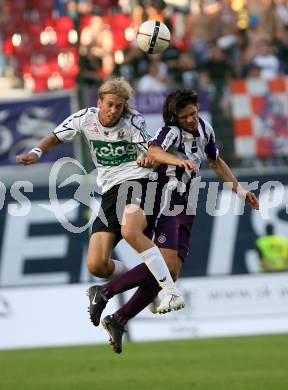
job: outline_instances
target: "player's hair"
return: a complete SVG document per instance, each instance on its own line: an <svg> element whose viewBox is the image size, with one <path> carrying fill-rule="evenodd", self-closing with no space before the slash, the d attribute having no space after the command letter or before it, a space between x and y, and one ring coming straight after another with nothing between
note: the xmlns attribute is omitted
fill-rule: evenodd
<svg viewBox="0 0 288 390"><path fill-rule="evenodd" d="M198 106L198 96L196 92L191 90L183 89L178 89L166 97L163 107L163 118L165 125L170 126L178 126L177 117L177 111L184 109L187 105L192 104Z"/></svg>
<svg viewBox="0 0 288 390"><path fill-rule="evenodd" d="M113 94L126 100L125 106L123 112L123 114L127 114L131 112L131 108L128 103L128 101L133 94L133 90L130 84L122 77L116 77L118 78L113 78L106 81L101 85L98 91L99 98L102 99L105 95L109 94Z"/></svg>

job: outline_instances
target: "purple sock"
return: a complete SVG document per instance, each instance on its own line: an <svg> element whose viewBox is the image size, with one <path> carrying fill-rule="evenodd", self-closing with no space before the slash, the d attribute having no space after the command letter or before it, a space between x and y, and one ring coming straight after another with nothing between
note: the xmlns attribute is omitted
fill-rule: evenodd
<svg viewBox="0 0 288 390"><path fill-rule="evenodd" d="M152 277L156 281L156 280L150 272L148 268L145 263L141 263L132 269L128 271L122 275L112 280L101 287L101 293L108 299L112 298L115 295L141 285L148 277ZM159 284L156 282L157 286Z"/></svg>
<svg viewBox="0 0 288 390"><path fill-rule="evenodd" d="M122 306L119 310L114 313L114 315L119 322L124 325L132 318L136 316L140 312L150 303L151 303L161 289L158 283L151 273L140 286L134 294L127 303Z"/></svg>

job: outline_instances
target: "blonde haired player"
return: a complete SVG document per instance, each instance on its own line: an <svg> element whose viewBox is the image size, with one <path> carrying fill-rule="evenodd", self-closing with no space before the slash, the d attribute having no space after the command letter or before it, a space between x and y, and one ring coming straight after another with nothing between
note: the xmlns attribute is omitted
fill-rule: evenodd
<svg viewBox="0 0 288 390"><path fill-rule="evenodd" d="M175 286L166 264L159 250L151 240L144 235L144 231L148 225L149 218L144 211L145 195L149 181L150 170L137 164L137 160L146 152L149 137L143 116L129 106L128 102L133 92L129 83L121 77L106 81L99 89L97 106L83 109L75 113L66 119L50 134L43 139L28 153L17 156L15 161L26 165L36 163L41 157L43 153L47 153L63 142L69 142L78 136L82 135L89 145L91 156L97 170L97 184L102 193L101 210L109 225L103 224L101 216L97 217L93 224L88 251L88 270L97 277L108 278L118 276L127 271L126 265L110 258L113 248L122 237L137 251L165 293L167 305L167 311L181 309L185 304L182 296ZM117 202L123 201L121 197L121 187L125 184L141 186L141 196L134 197L131 193L124 199L122 214L118 220L117 213ZM94 309L98 286L91 286L88 291L90 302L90 317L93 324L97 326L100 319L98 314Z"/></svg>

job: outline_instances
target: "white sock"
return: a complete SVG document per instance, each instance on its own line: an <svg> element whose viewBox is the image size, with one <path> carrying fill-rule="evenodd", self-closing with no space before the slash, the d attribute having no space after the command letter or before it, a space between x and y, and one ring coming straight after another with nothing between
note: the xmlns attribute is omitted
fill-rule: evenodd
<svg viewBox="0 0 288 390"><path fill-rule="evenodd" d="M155 278L162 289L166 292L170 291L174 292L178 294L178 290L177 290L174 282L171 276L168 268L161 254L160 250L156 247L153 247L139 254Z"/></svg>
<svg viewBox="0 0 288 390"><path fill-rule="evenodd" d="M127 272L130 269L122 262L117 260L111 259L112 262L113 260L115 267L113 273L110 275L109 280L113 279Z"/></svg>

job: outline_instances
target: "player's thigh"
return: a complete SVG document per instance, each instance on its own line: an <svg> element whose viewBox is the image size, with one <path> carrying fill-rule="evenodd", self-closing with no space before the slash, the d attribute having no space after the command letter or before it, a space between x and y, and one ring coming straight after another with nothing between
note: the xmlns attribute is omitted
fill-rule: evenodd
<svg viewBox="0 0 288 390"><path fill-rule="evenodd" d="M116 239L116 235L111 232L96 232L91 235L89 243L87 259L87 262L91 264L104 263L108 263L111 256L112 252Z"/></svg>
<svg viewBox="0 0 288 390"><path fill-rule="evenodd" d="M121 229L122 235L124 232L128 233L126 232L137 234L135 233L143 232L147 225L147 221L146 216L143 210L138 206L134 204L130 204L125 206L121 223Z"/></svg>
<svg viewBox="0 0 288 390"><path fill-rule="evenodd" d="M182 266L182 262L179 256L178 257L178 253L177 249L171 249L165 248L161 247L163 248L159 248L162 255L167 265L171 275L174 280L176 280L177 279Z"/></svg>
<svg viewBox="0 0 288 390"><path fill-rule="evenodd" d="M123 205L123 198L126 203L123 210L123 216L121 222L122 231L129 232L131 235L134 232L142 233L147 226L147 220L153 217L154 206L157 186L157 183L151 182L148 178L139 179L137 180L131 181L124 183L128 186L130 186L126 196L119 197Z"/></svg>

